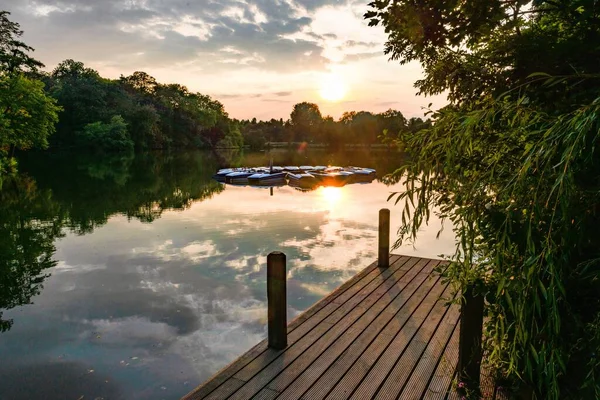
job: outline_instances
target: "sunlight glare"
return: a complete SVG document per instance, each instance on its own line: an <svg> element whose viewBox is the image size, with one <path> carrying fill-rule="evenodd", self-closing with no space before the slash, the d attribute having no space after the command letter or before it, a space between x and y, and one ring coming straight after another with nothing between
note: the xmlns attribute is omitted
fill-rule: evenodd
<svg viewBox="0 0 600 400"><path fill-rule="evenodd" d="M339 75L331 74L324 77L321 82L320 87L320 94L323 99L334 102L341 100L346 95L347 89L345 84Z"/></svg>
<svg viewBox="0 0 600 400"><path fill-rule="evenodd" d="M340 201L342 197L342 189L338 187L321 187L321 195L323 199L329 207L337 206Z"/></svg>

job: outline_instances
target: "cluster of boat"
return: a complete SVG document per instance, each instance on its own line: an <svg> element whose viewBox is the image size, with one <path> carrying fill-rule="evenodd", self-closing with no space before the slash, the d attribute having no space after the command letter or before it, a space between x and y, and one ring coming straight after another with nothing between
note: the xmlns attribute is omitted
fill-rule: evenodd
<svg viewBox="0 0 600 400"><path fill-rule="evenodd" d="M364 183L374 181L377 172L373 169L357 167L313 166L270 166L272 167L236 168L220 169L213 177L217 181L235 185L276 186L288 184L295 187L302 188L313 188L317 186L341 186L351 183Z"/></svg>

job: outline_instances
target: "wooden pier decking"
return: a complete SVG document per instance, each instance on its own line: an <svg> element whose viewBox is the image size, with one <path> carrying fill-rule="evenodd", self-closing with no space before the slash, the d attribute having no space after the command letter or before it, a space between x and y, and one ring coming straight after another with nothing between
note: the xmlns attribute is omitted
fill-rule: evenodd
<svg viewBox="0 0 600 400"><path fill-rule="evenodd" d="M287 328L287 347L282 350L269 349L267 339L261 342L186 396L185 400L208 399L301 399L306 400L329 399L457 399L461 397L453 388L458 360L460 305L448 303L452 295L451 289L433 270L444 261L407 256L393 255L389 259L390 267L382 268L373 263L354 277L292 321ZM483 397L494 398L493 390Z"/></svg>

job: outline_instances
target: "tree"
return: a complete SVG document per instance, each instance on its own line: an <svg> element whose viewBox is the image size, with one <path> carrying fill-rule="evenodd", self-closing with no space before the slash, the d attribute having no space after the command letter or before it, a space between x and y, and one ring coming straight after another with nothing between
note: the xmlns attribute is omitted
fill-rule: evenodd
<svg viewBox="0 0 600 400"><path fill-rule="evenodd" d="M383 129L389 131L393 135L397 135L406 129L407 120L400 111L390 109L382 113L378 114L379 119L380 118Z"/></svg>
<svg viewBox="0 0 600 400"><path fill-rule="evenodd" d="M600 10L593 0L561 1L476 1L472 2L385 0L371 3L371 10L365 15L372 25L382 24L388 34L385 52L402 63L418 60L424 69L424 78L414 83L422 94L448 93L450 104L432 113L433 126L402 137L413 156L407 167L395 174L406 182L408 191L397 195L406 200L399 240L416 237L420 225L428 219L432 209L453 222L457 239L456 255L445 274L460 290L472 286L487 299L485 337L488 363L502 376L532 391L538 398L559 399L600 398L600 363L595 355L600 346L600 271L597 254L600 201L598 138L600 105Z"/></svg>
<svg viewBox="0 0 600 400"><path fill-rule="evenodd" d="M28 53L35 50L19 40L23 33L20 29L20 25L9 20L10 12L4 11L0 11L0 73L13 74L19 72L35 72L40 68L44 66L41 62L31 57Z"/></svg>
<svg viewBox="0 0 600 400"><path fill-rule="evenodd" d="M1 184L1 175L7 170L16 168L16 162L13 158L15 149L28 149L34 147L45 148L48 144L47 137L53 133L59 109L53 100L44 93L42 82L31 77L26 77L24 73L34 73L42 64L28 55L33 49L19 40L22 34L17 23L12 22L8 19L9 13L5 11L0 11L0 186Z"/></svg>
<svg viewBox="0 0 600 400"><path fill-rule="evenodd" d="M316 130L322 122L322 116L318 106L313 103L303 102L295 105L290 116L290 123L293 129L293 136L290 141L299 140L306 140L318 131Z"/></svg>
<svg viewBox="0 0 600 400"><path fill-rule="evenodd" d="M82 131L85 125L99 121L108 122L114 111L109 110L108 103L109 83L101 78L97 71L85 67L83 63L69 59L62 62L53 70L51 77L53 81L50 93L58 102L62 109L57 127L57 134L53 137L52 146L76 146L77 132Z"/></svg>
<svg viewBox="0 0 600 400"><path fill-rule="evenodd" d="M128 86L134 90L141 93L150 95L154 93L158 84L155 78L142 71L135 71L132 75L127 77L121 76L120 79L121 84Z"/></svg>
<svg viewBox="0 0 600 400"><path fill-rule="evenodd" d="M57 113L59 109L53 99L45 95L42 82L27 78L20 74L14 75L0 75L0 148L11 147L11 156L14 149L24 150L35 147L45 149L48 145L48 138L54 131L54 125L57 121Z"/></svg>
<svg viewBox="0 0 600 400"><path fill-rule="evenodd" d="M127 125L121 116L116 115L112 117L109 123L98 122L87 124L79 135L79 139L82 144L96 151L107 152L133 151L134 144L129 135L127 129Z"/></svg>

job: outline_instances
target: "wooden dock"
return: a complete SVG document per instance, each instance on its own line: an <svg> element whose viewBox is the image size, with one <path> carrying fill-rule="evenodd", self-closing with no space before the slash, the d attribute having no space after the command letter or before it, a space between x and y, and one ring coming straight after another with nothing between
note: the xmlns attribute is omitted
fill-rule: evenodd
<svg viewBox="0 0 600 400"><path fill-rule="evenodd" d="M387 268L372 264L291 322L287 327L287 348L276 350L268 346L268 340L261 342L185 397L186 400L207 399L306 399L461 399L454 389L458 360L460 305L448 303L452 296L452 290L434 271L443 261L408 256L392 255ZM493 390L485 398L494 398Z"/></svg>

